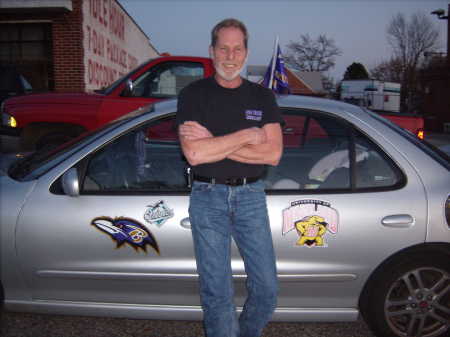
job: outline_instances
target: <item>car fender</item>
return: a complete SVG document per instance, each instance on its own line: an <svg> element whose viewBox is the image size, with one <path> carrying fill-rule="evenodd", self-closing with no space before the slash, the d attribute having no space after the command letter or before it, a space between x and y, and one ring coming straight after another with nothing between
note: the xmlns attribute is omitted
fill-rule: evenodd
<svg viewBox="0 0 450 337"><path fill-rule="evenodd" d="M4 289L5 304L5 308L8 308L8 298L24 300L31 300L31 293L28 286L25 282L21 272L16 247L16 242L21 239L16 236L17 219L20 217L20 213L26 201L36 185L36 181L18 182L5 175L0 176L2 188L0 191L0 197L2 209L0 213L0 273L0 279ZM24 196L22 198L17 196Z"/></svg>

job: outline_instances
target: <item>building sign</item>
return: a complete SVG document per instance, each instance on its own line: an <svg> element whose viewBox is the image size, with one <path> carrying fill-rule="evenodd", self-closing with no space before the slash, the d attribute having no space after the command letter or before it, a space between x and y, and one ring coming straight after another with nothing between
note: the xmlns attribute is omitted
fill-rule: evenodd
<svg viewBox="0 0 450 337"><path fill-rule="evenodd" d="M157 52L150 44L147 37L134 22L129 16L127 12L118 4L116 0L88 0L83 2L83 24L84 36L83 40L84 52L85 80L85 87L87 91L98 89L106 86L112 83L117 79L132 70L139 64L150 58L158 56Z"/></svg>

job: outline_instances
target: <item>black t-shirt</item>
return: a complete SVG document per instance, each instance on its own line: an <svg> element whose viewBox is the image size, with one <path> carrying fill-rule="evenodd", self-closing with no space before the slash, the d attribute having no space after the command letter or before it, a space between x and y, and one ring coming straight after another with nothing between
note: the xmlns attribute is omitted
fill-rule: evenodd
<svg viewBox="0 0 450 337"><path fill-rule="evenodd" d="M222 136L243 129L253 127L262 127L267 123L282 123L280 111L276 103L274 94L268 89L260 85L244 79L242 83L238 88L232 89L224 88L217 83L214 76L191 83L180 92L178 100L177 126L186 121L196 121L206 128L215 136ZM194 173L201 176L220 178L253 177L260 177L264 171L264 165L243 163L227 159L213 163L201 164L193 167Z"/></svg>

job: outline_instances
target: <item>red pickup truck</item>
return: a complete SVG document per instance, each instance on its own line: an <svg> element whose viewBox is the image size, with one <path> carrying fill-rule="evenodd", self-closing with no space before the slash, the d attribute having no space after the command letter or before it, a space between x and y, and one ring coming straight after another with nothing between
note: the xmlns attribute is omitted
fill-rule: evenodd
<svg viewBox="0 0 450 337"><path fill-rule="evenodd" d="M375 110L376 113L409 131L416 135L419 139L424 139L425 134L424 133L424 120L421 115L404 113L400 113L390 112Z"/></svg>
<svg viewBox="0 0 450 337"><path fill-rule="evenodd" d="M210 58L201 57L163 56L144 63L125 76L119 79L108 87L92 93L57 93L33 94L11 98L4 102L2 109L2 123L1 134L20 135L21 150L30 150L50 145L56 145L77 136L85 131L94 129L118 117L148 104L164 99L176 97L181 89L194 80L210 76L215 72Z"/></svg>
<svg viewBox="0 0 450 337"><path fill-rule="evenodd" d="M119 79L108 87L92 93L59 93L33 94L11 98L5 101L1 110L1 126L0 133L20 135L20 149L26 151L44 147L58 145L88 130L94 129L118 117L148 104L164 99L176 97L181 89L192 81L210 76L215 72L210 58L200 57L174 56L163 56L144 63L125 76ZM423 126L423 119L418 117L394 116L385 115L388 119L392 119L395 123L415 133Z"/></svg>

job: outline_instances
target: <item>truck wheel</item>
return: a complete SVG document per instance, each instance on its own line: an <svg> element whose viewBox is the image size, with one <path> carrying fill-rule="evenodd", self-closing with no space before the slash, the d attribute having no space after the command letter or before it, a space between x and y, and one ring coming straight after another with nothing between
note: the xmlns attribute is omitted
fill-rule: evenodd
<svg viewBox="0 0 450 337"><path fill-rule="evenodd" d="M60 133L51 133L53 134L48 134L44 136L38 140L35 146L36 150L49 150L53 149L74 138L72 136Z"/></svg>
<svg viewBox="0 0 450 337"><path fill-rule="evenodd" d="M439 255L431 254L417 254L407 259L399 260L380 271L372 284L365 307L361 308L366 321L377 337L440 337L449 336L450 326L450 266L447 259Z"/></svg>
<svg viewBox="0 0 450 337"><path fill-rule="evenodd" d="M26 126L23 130L21 136L21 151L32 151L46 147L53 148L83 133L86 129L81 126L77 125L42 123L37 123Z"/></svg>

